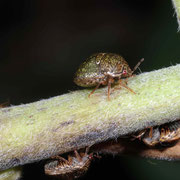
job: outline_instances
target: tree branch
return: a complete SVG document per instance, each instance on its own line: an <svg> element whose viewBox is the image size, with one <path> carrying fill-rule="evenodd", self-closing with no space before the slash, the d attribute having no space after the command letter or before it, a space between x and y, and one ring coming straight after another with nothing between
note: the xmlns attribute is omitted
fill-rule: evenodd
<svg viewBox="0 0 180 180"><path fill-rule="evenodd" d="M48 158L54 155L60 154L109 140L110 139L116 139L121 136L128 134L147 127L163 124L167 122L174 121L180 118L180 64L159 70L141 74L131 78L128 81L128 86L136 92L136 96L125 89L115 90L111 94L109 102L107 99L107 87L98 89L89 99L88 94L92 91L87 89L72 92L45 100L23 105L9 107L0 109L0 170L7 169L16 166Z"/></svg>

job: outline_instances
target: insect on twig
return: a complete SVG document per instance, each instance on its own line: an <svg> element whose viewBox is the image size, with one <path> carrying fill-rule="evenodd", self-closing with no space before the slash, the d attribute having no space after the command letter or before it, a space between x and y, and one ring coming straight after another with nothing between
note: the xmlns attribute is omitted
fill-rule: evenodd
<svg viewBox="0 0 180 180"><path fill-rule="evenodd" d="M80 66L76 73L74 78L74 82L78 85L84 87L95 87L89 95L89 97L94 93L96 89L98 89L100 85L107 85L108 87L108 100L110 99L111 85L116 81L118 81L119 85L125 88L131 92L135 94L135 92L127 86L127 79L124 84L122 81L122 78L127 78L132 77L134 72L144 60L144 58L141 59L134 68L132 71L128 64L123 57L117 54L111 53L98 53L91 56L82 64Z"/></svg>
<svg viewBox="0 0 180 180"><path fill-rule="evenodd" d="M87 171L89 167L94 156L93 153L88 154L89 150L89 147L85 149L85 152L80 152L79 154L77 150L74 150L74 153L70 155L69 154L67 159L66 159L60 156L56 156L51 158L50 162L48 162L45 166L45 174L52 176L55 176L60 177L66 179L72 179L77 178L85 174Z"/></svg>
<svg viewBox="0 0 180 180"><path fill-rule="evenodd" d="M135 139L138 139L148 146L150 147L154 147L158 145L163 146L170 146L172 145L180 139L180 120L168 123L162 125L149 128L145 129L141 131L136 134L130 135L133 137L133 141Z"/></svg>

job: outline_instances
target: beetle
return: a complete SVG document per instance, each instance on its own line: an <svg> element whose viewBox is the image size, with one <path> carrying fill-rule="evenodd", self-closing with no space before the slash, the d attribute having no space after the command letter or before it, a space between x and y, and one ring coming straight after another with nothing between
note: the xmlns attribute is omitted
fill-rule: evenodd
<svg viewBox="0 0 180 180"><path fill-rule="evenodd" d="M159 140L162 145L170 143L175 142L179 139L180 139L180 121L176 121L171 123L166 124L162 127L161 128L161 133L160 140Z"/></svg>
<svg viewBox="0 0 180 180"><path fill-rule="evenodd" d="M141 59L134 68L132 71L128 64L122 56L117 54L111 53L97 53L92 55L85 61L85 62L81 64L78 70L76 71L74 79L75 84L82 87L95 87L91 93L90 92L89 97L94 93L96 89L98 89L100 85L107 85L108 87L108 99L110 99L110 94L111 86L114 82L114 81L118 80L119 84L135 94L135 92L127 86L127 80L124 84L121 79L123 78L127 78L132 76L134 72L144 60L144 58Z"/></svg>
<svg viewBox="0 0 180 180"><path fill-rule="evenodd" d="M49 162L44 166L45 174L52 176L59 177L66 179L72 179L77 178L85 174L87 171L89 167L94 156L93 157L93 153L87 153L89 152L89 148L86 148L85 152L80 152L79 154L77 150L74 150L74 153L70 155L68 155L68 159L62 158L64 157L58 156L52 157L50 162Z"/></svg>
<svg viewBox="0 0 180 180"><path fill-rule="evenodd" d="M147 146L152 147L159 145L164 146L169 146L174 144L172 143L178 142L176 141L180 139L180 120L177 121L168 123L158 126L148 128L138 132L138 135L132 135L133 138L138 139L144 142Z"/></svg>

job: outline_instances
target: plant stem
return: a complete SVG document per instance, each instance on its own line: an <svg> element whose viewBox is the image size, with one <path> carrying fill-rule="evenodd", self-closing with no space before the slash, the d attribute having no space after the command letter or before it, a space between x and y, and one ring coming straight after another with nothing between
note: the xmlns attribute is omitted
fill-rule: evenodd
<svg viewBox="0 0 180 180"><path fill-rule="evenodd" d="M115 89L118 85L112 88L109 102L107 99L107 87L100 88L88 99L88 94L92 91L89 89L81 90L72 92L45 100L23 105L9 107L0 109L0 168L1 170L48 158L54 155L60 154L102 142L111 139L115 139L119 137L148 127L162 124L180 119L180 65L177 65L146 73L144 73L128 79L128 87L137 93L134 94L124 89Z"/></svg>
<svg viewBox="0 0 180 180"><path fill-rule="evenodd" d="M21 175L21 168L20 167L16 167L11 169L5 170L0 172L0 180L16 180L20 179Z"/></svg>
<svg viewBox="0 0 180 180"><path fill-rule="evenodd" d="M174 6L177 18L178 26L178 31L180 31L180 0L172 0L173 6Z"/></svg>

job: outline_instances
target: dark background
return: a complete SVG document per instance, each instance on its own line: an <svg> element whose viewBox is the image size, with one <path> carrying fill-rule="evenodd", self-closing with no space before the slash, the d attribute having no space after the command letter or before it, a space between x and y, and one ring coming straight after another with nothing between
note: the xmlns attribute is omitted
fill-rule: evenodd
<svg viewBox="0 0 180 180"><path fill-rule="evenodd" d="M44 0L22 0L16 1L0 0L0 75L1 79L0 98L0 103L9 99L11 104L16 105L44 99L66 93L70 90L82 89L73 83L73 76L80 63L93 53L100 52L112 52L120 54L128 61L131 68L143 57L145 60L141 66L143 72L173 65L180 62L180 36L177 32L177 28L176 17L170 0L153 0L149 1L131 0L57 0L50 1ZM103 177L123 179L123 175L127 180L152 179L179 179L180 170L180 163L172 162L164 162L132 157L116 157L108 156L94 162L86 176L82 179L98 179ZM25 166L24 176L23 180L35 179L39 176L45 179L49 179L43 173L43 162Z"/></svg>

